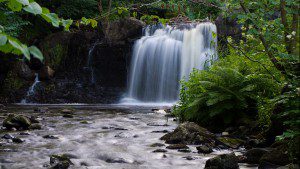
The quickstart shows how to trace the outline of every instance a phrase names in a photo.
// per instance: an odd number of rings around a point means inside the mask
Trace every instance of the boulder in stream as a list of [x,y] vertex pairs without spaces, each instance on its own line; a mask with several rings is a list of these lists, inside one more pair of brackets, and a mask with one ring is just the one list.
[[69,157],[63,154],[61,155],[51,155],[50,158],[50,163],[51,167],[49,168],[54,169],[68,169],[69,167],[69,166],[73,164],[71,161]]
[[244,156],[246,157],[244,161],[245,162],[251,164],[259,164],[260,160],[262,156],[270,151],[270,149],[262,148],[255,148],[248,150],[245,154]]
[[202,127],[201,127],[195,123],[191,122],[186,122],[181,124],[172,132],[167,134],[162,137],[161,136],[161,140],[165,140],[167,144],[195,144],[195,145],[199,144],[210,143],[214,143],[214,138],[215,138],[214,134],[210,132],[206,129]]
[[218,143],[227,147],[231,148],[236,149],[243,145],[244,143],[244,141],[236,138],[224,137],[219,137],[217,140]]
[[30,119],[24,116],[20,115],[9,114],[7,118],[3,121],[3,127],[7,127],[5,128],[10,129],[15,128],[19,130],[24,129],[22,130],[27,129],[28,129],[31,124],[31,123]]
[[229,153],[231,154],[225,154],[219,155],[206,161],[205,168],[206,169],[239,169],[238,161],[238,157],[233,153]]
[[213,152],[213,149],[209,146],[205,145],[201,145],[201,146],[196,147],[198,151],[198,153],[208,154]]

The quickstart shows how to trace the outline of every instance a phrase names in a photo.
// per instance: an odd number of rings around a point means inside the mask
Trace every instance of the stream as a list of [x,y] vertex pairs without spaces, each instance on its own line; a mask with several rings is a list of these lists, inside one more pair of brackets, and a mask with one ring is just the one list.
[[[8,132],[1,129],[1,138],[5,133],[9,133],[14,136],[20,138],[25,141],[19,144],[0,138],[0,169],[32,169],[47,168],[49,165],[49,156],[53,154],[66,154],[71,157],[72,164],[70,169],[95,169],[109,168],[138,169],[142,168],[161,169],[199,169],[204,168],[206,160],[213,157],[218,154],[226,153],[230,153],[232,150],[215,150],[210,155],[198,154],[195,146],[189,145],[191,152],[187,153],[166,149],[167,144],[159,139],[167,132],[175,129],[178,124],[173,118],[167,118],[164,110],[154,111],[152,106],[145,107],[117,105],[74,105],[70,106],[62,105],[47,105],[47,112],[38,112],[34,111],[35,106],[18,106],[14,105],[9,107],[7,113],[1,113],[0,120],[1,123],[9,112],[37,117],[42,125],[42,130],[18,131],[12,131]],[[73,118],[67,118],[63,117],[60,111],[65,108],[73,110]],[[239,168],[244,169],[257,168],[241,164]],[[168,152],[160,153],[153,153],[157,149],[164,149]],[[150,147],[155,143],[160,143],[165,144],[161,147]],[[55,139],[44,138],[47,134],[55,137]],[[235,154],[241,154],[238,150]],[[38,106],[42,109],[46,107]]]

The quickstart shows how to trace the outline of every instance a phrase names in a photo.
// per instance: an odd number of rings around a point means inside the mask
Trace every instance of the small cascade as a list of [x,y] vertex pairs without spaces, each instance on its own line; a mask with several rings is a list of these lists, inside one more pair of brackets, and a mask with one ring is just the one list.
[[214,24],[208,22],[206,23],[194,24],[189,24],[177,26],[162,26],[161,24],[152,26],[147,26],[144,30],[144,36],[135,42],[131,65],[131,70],[129,76],[129,87],[127,97],[123,101],[132,101],[153,102],[176,102],[178,99],[180,85],[179,81],[185,77],[186,79],[194,68],[202,70],[207,66],[209,66],[211,61],[216,59],[217,55],[216,49],[217,39],[213,34],[217,32],[216,27]]
[[91,47],[89,50],[88,57],[87,68],[89,69],[90,73],[90,82],[93,84],[97,83],[96,82],[95,78],[95,74],[93,66],[93,53],[95,48],[98,44],[98,41],[96,41]]
[[36,73],[35,76],[35,80],[33,84],[28,90],[25,98],[21,100],[21,103],[24,104],[28,103],[28,97],[36,95],[35,94],[36,89],[37,85],[41,82],[39,80],[38,73]]

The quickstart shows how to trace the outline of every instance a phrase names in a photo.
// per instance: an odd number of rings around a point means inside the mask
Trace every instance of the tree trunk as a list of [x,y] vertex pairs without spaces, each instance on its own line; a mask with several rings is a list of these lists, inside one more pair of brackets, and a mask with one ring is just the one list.
[[103,11],[102,0],[99,0],[98,3],[98,9],[101,17]]

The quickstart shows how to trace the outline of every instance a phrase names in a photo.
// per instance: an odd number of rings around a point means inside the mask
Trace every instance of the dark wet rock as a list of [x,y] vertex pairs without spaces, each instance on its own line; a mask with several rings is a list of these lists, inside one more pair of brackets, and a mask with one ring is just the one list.
[[196,147],[198,151],[198,153],[208,154],[213,152],[212,148],[206,145],[203,145]]
[[244,143],[244,141],[239,139],[227,137],[221,137],[217,138],[217,140],[219,144],[224,145],[230,148],[236,149],[243,145]]
[[245,153],[244,157],[245,155],[245,160],[244,162],[252,164],[259,164],[260,160],[262,156],[270,151],[270,149],[262,148],[254,148],[249,150]]
[[164,153],[168,151],[164,149],[163,149],[157,149],[152,152],[154,153]]
[[83,166],[89,166],[87,162],[80,162],[80,165]]
[[137,138],[139,137],[139,135],[135,135],[132,137]]
[[121,158],[107,158],[105,161],[105,162],[110,163],[128,163],[125,159]]
[[37,123],[33,124],[32,123],[29,127],[29,129],[34,130],[38,130],[42,129],[42,125]]
[[155,144],[151,144],[150,147],[161,147],[165,146],[165,144],[159,143],[153,143]]
[[34,112],[41,113],[45,113],[49,111],[49,108],[45,107],[36,107],[34,110]]
[[128,118],[131,120],[140,120],[142,118],[133,117]]
[[31,134],[27,132],[22,132],[18,134],[20,135],[27,136]]
[[51,155],[50,157],[50,161],[51,169],[68,169],[70,165],[72,165],[73,164],[70,159],[70,157],[69,159],[66,155],[62,154],[63,155]]
[[192,151],[189,149],[179,149],[178,152],[189,153]]
[[89,124],[88,121],[82,121],[79,123],[84,124]]
[[30,118],[30,122],[33,123],[40,123],[37,119],[36,117],[32,116]]
[[225,154],[219,155],[206,161],[205,169],[239,169],[238,160],[237,155],[236,157],[234,153],[230,153],[232,154]]
[[[120,43],[120,41],[123,41],[129,39],[134,38],[138,36],[142,33],[142,29],[145,25],[145,23],[137,19],[133,18],[123,18],[125,19],[118,20],[110,23],[109,27],[110,31],[104,32],[107,34],[104,36],[108,38],[110,42],[115,43]],[[104,28],[106,28],[108,23],[104,22],[103,25]]]
[[14,137],[10,134],[4,134],[6,135],[2,136],[2,138],[7,139],[13,139]]
[[246,142],[247,147],[262,148],[267,147],[267,143],[265,139],[251,139],[247,140],[247,144]]
[[54,75],[55,71],[49,66],[44,66],[38,71],[39,79],[42,80],[49,80],[54,77]]
[[23,143],[24,141],[22,139],[18,138],[12,138],[12,141],[15,143]]
[[173,114],[166,114],[165,117],[172,118],[174,118],[177,117]]
[[65,114],[61,117],[68,118],[73,118],[74,116],[70,114]]
[[161,136],[161,140],[165,140],[168,144],[196,144],[210,143],[214,143],[214,134],[208,131],[207,129],[203,128],[196,124],[192,122],[186,122],[182,124],[181,124],[172,132],[167,134],[162,137]]
[[66,114],[72,114],[74,112],[70,109],[63,109],[62,108],[61,113]]
[[186,157],[182,157],[185,158],[187,160],[195,160],[195,158],[191,156],[184,156]]
[[30,119],[27,118],[27,117],[20,115],[9,114],[7,118],[3,121],[3,126],[7,128],[8,129],[10,129],[15,128],[19,130],[24,129],[28,129],[31,124]]
[[189,149],[189,147],[187,145],[183,144],[172,144],[174,145],[170,145],[165,148],[169,149]]
[[59,137],[51,135],[46,135],[44,136],[43,137],[43,138],[48,139],[59,139]]
[[169,131],[167,130],[158,130],[156,131],[152,131],[152,133],[169,133]]
[[114,127],[109,127],[105,126],[103,127],[101,128],[106,130],[109,129],[114,129]]
[[128,129],[117,127],[113,129],[116,130],[122,130],[120,131],[128,130]]
[[290,163],[291,162],[289,156],[288,150],[288,146],[286,143],[282,143],[284,144],[278,146],[275,148],[271,150],[266,153],[264,153],[260,159],[259,168],[261,169],[266,168],[272,166],[284,166]]
[[149,123],[146,125],[151,126],[170,126],[167,124],[163,124],[153,123]]

